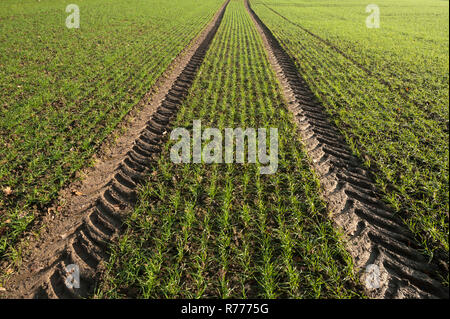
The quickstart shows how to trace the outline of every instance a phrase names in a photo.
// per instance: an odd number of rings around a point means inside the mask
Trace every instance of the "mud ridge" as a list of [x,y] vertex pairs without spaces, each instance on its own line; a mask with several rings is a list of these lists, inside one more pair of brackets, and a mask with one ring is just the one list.
[[[174,78],[170,79],[165,93],[150,102],[157,104],[150,118],[134,140],[130,143],[129,148],[120,158],[113,161],[115,167],[111,168],[107,180],[91,181],[97,191],[72,207],[81,211],[78,220],[57,230],[59,237],[55,240],[55,235],[51,236],[52,243],[41,243],[46,250],[36,254],[21,267],[21,271],[7,281],[8,292],[4,297],[13,298],[90,298],[95,291],[103,269],[102,264],[110,258],[108,252],[110,244],[124,231],[124,218],[137,200],[137,188],[152,171],[152,165],[157,158],[167,137],[171,121],[184,101],[207,52],[209,46],[219,27],[229,0],[227,0],[197,40],[187,55],[174,70]],[[79,268],[80,280],[79,285],[70,285],[72,276],[71,265],[75,265]],[[36,244],[34,248],[39,249],[41,244]],[[49,252],[49,247],[54,250]],[[103,178],[103,174],[98,175]]]
[[274,69],[281,84],[283,93],[288,103],[288,108],[294,115],[299,134],[305,146],[313,168],[319,176],[323,195],[334,223],[346,236],[347,249],[351,254],[363,284],[369,279],[365,270],[368,265],[375,264],[380,271],[379,286],[374,281],[375,286],[365,285],[365,293],[372,298],[449,298],[448,288],[444,287],[438,279],[439,267],[435,264],[428,261],[419,251],[412,234],[400,219],[394,215],[383,202],[369,171],[364,168],[362,164],[351,152],[344,139],[336,127],[329,122],[327,113],[317,100],[300,74],[290,56],[285,52],[271,32],[260,19],[245,0],[247,9],[262,37],[271,64]]

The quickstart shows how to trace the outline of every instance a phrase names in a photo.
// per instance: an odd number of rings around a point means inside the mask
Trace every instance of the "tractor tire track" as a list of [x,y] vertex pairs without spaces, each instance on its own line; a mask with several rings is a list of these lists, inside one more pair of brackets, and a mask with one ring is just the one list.
[[372,298],[449,298],[449,289],[441,285],[437,275],[441,269],[435,264],[430,262],[421,254],[412,234],[400,219],[394,215],[382,201],[370,173],[352,153],[337,128],[330,123],[325,109],[319,103],[299,73],[294,63],[270,31],[251,8],[247,0],[245,0],[247,9],[261,35],[268,54],[269,60],[276,73],[279,80],[290,111],[294,114],[298,131],[304,143],[313,168],[318,175],[321,182],[323,194],[334,222],[346,235],[348,249],[359,272],[362,283],[370,279],[365,271],[366,267],[373,264],[380,270],[379,287],[370,288],[366,286],[365,293]]
[[[173,79],[169,79],[167,93],[156,98],[157,107],[144,127],[134,140],[125,155],[114,161],[116,167],[111,167],[108,176],[109,182],[94,180],[90,182],[94,189],[101,189],[98,195],[91,195],[86,202],[77,206],[82,211],[81,220],[65,227],[67,231],[62,234],[59,229],[59,239],[51,246],[54,251],[38,253],[21,268],[22,272],[12,277],[9,281],[7,298],[89,298],[94,293],[103,268],[101,264],[109,259],[108,248],[123,231],[125,226],[123,222],[128,212],[137,200],[137,188],[152,171],[152,164],[156,160],[167,137],[171,119],[176,115],[178,109],[184,101],[209,47],[219,27],[229,1],[227,0],[203,32],[185,58],[180,61],[181,65],[175,68]],[[69,265],[78,265],[80,276],[79,287],[66,284],[72,277]],[[45,259],[44,265],[35,259]],[[38,270],[35,264],[39,264]]]

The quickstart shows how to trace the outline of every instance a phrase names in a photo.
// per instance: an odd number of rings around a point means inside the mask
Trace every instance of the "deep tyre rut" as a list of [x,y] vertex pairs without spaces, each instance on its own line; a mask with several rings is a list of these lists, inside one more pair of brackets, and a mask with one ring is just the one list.
[[[124,157],[115,169],[110,180],[103,189],[101,194],[88,206],[81,223],[63,236],[59,245],[61,249],[54,253],[56,257],[51,258],[52,262],[35,277],[28,276],[27,280],[33,283],[26,283],[26,293],[22,287],[21,292],[13,292],[12,297],[33,298],[88,298],[94,294],[101,272],[99,266],[101,262],[108,260],[108,247],[119,235],[124,229],[123,222],[127,212],[137,201],[137,187],[151,171],[153,161],[158,157],[164,142],[167,138],[170,122],[185,99],[213,38],[220,24],[229,1],[227,1],[219,11],[215,18],[207,28],[206,34],[180,73],[140,134]],[[71,277],[71,265],[78,265],[80,276],[79,288],[65,284]]]
[[281,85],[290,110],[294,114],[298,130],[315,170],[320,177],[323,193],[334,222],[347,235],[348,249],[352,256],[356,267],[360,272],[363,285],[370,279],[365,271],[366,267],[373,264],[377,266],[380,272],[379,288],[377,281],[372,281],[372,286],[368,285],[365,294],[375,298],[449,298],[449,290],[440,283],[437,275],[440,270],[438,266],[429,262],[419,251],[412,234],[402,221],[392,213],[380,199],[381,197],[369,173],[352,153],[337,128],[330,123],[326,112],[309,89],[289,55],[285,52],[273,35],[251,8],[247,0],[245,0],[246,6],[262,38],[268,53],[270,62],[275,70]]

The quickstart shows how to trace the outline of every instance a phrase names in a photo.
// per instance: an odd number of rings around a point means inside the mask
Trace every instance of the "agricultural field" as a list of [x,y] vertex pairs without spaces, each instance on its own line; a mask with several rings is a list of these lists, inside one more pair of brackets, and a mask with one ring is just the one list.
[[283,103],[274,74],[270,69],[261,40],[241,1],[231,1],[218,31],[186,100],[178,112],[174,127],[192,128],[193,120],[200,118],[204,127],[216,127],[222,130],[227,127],[255,127],[264,128],[277,127],[279,131],[279,174],[259,175],[259,165],[247,164],[172,164],[169,153],[174,141],[166,145],[150,179],[139,192],[139,203],[128,221],[129,231],[122,238],[112,254],[109,272],[101,296],[111,297],[176,298],[199,298],[203,297],[236,298],[344,298],[356,296],[351,289],[355,284],[351,261],[326,215],[325,205],[319,197],[317,180],[309,168],[305,154],[292,129],[292,120]]
[[76,171],[88,164],[91,156],[127,113],[142,99],[169,64],[209,21],[221,5],[221,0],[191,1],[176,0],[168,7],[165,0],[146,2],[137,0],[107,2],[100,0],[79,1],[81,16],[80,29],[67,29],[64,21],[69,14],[65,12],[66,4],[56,0],[26,1],[5,0],[0,2],[0,215],[0,256],[4,256],[16,238],[21,235],[38,215],[42,213]]
[[330,1],[289,0],[280,2],[251,0],[253,9],[272,32],[295,62],[302,75],[326,108],[354,151],[375,174],[377,183],[384,194],[384,199],[399,215],[416,235],[424,250],[431,258],[436,255],[448,261],[449,214],[449,143],[449,12],[448,1],[385,0],[377,1],[380,11],[380,28],[367,28],[365,22],[369,14],[365,12],[366,3],[354,0]]
[[361,0],[76,0],[72,5],[59,0],[3,0],[0,4],[0,298],[173,299],[227,299],[448,299],[449,169],[449,15],[448,0],[380,0],[371,5]]

